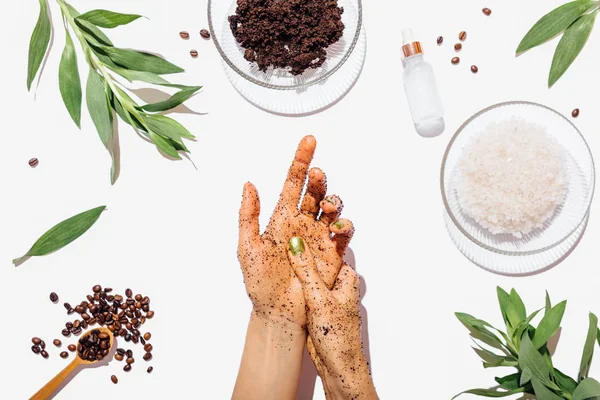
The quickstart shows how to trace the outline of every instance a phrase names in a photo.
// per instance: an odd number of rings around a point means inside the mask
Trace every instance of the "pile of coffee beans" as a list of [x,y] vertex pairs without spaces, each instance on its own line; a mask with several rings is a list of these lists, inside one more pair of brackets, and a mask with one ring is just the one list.
[[[152,336],[150,332],[140,333],[140,328],[150,319],[154,318],[154,311],[150,309],[150,298],[141,294],[135,294],[129,287],[123,295],[113,293],[113,289],[109,287],[104,288],[100,285],[95,285],[85,299],[74,306],[67,302],[63,304],[68,316],[77,316],[71,321],[66,322],[61,334],[66,338],[73,336],[79,336],[83,331],[95,326],[106,327],[117,338],[121,338],[126,342],[142,345],[144,352],[143,359],[147,362],[153,359],[152,353],[153,346],[148,342]],[[93,329],[90,333],[80,338],[76,344],[68,344],[67,349],[71,352],[77,352],[80,358],[90,361],[99,361],[108,355],[110,350],[110,335],[97,329]],[[118,361],[127,361],[123,371],[130,371],[135,360],[131,349],[126,350],[119,347],[114,357]],[[32,342],[32,351],[45,358],[49,357],[45,342],[38,337],[33,337]],[[58,303],[59,296],[53,291],[49,297],[52,303]],[[62,347],[62,342],[58,339],[54,339],[53,344],[57,347]],[[64,351],[59,354],[63,358],[68,358],[68,352]],[[153,367],[148,367],[148,374],[152,371]]]

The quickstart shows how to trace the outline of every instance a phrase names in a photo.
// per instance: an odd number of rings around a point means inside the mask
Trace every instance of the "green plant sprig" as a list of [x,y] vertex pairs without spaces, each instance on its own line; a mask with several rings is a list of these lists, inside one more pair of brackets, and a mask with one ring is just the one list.
[[[495,378],[497,386],[490,389],[471,389],[458,394],[453,399],[465,394],[473,394],[478,396],[494,398],[506,397],[517,394],[526,394],[535,395],[538,400],[583,400],[600,398],[600,382],[588,377],[596,342],[600,345],[600,331],[598,327],[598,318],[591,312],[589,316],[589,326],[577,379],[572,378],[554,367],[548,342],[555,336],[559,329],[568,303],[564,301],[553,307],[547,292],[545,307],[528,315],[522,299],[514,289],[509,293],[498,287],[497,294],[506,331],[495,328],[490,324],[465,313],[456,313],[457,318],[469,331],[476,345],[473,349],[482,360],[484,368],[511,367],[516,369],[515,373]],[[544,314],[536,328],[531,324],[543,310]]]
[[[200,90],[202,86],[191,86],[172,84],[160,75],[184,72],[181,68],[158,56],[145,52],[115,47],[100,28],[110,29],[131,23],[142,16],[133,14],[123,14],[105,10],[94,10],[81,14],[64,0],[56,0],[59,6],[66,35],[66,43],[59,66],[59,88],[64,103],[76,126],[81,127],[81,112],[83,97],[80,77],[77,64],[77,53],[71,36],[72,32],[77,39],[89,68],[85,95],[88,111],[102,142],[112,157],[111,184],[115,183],[118,177],[119,165],[118,139],[113,131],[115,114],[139,134],[155,144],[162,153],[174,159],[181,159],[179,152],[190,153],[182,139],[196,139],[185,127],[173,119],[161,114],[182,104]],[[27,85],[29,91],[47,51],[52,33],[52,26],[48,12],[48,0],[40,0],[40,14],[30,42]],[[127,87],[117,80],[116,75],[130,82],[138,81],[179,90],[167,100],[156,103],[140,105],[129,95]]]
[[552,87],[565,73],[582,51],[590,35],[600,8],[600,1],[588,0],[576,0],[559,7],[541,18],[529,31],[518,46],[516,53],[519,55],[552,39],[558,35],[563,34],[555,52],[548,79],[548,86]]

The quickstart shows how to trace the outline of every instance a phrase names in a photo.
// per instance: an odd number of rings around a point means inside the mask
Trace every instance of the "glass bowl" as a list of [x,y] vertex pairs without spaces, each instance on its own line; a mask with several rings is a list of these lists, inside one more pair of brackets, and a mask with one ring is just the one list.
[[[531,258],[537,265],[528,267],[526,261],[520,260],[518,273],[530,272],[534,269],[548,267],[543,265],[544,257],[552,253],[552,259],[559,259],[561,255],[556,253],[557,248],[565,248],[564,243],[573,241],[575,233],[580,232],[587,222],[595,187],[595,166],[589,146],[580,132],[570,120],[553,109],[531,102],[516,101],[494,105],[479,112],[462,125],[451,139],[444,156],[441,171],[441,190],[448,223],[454,225],[448,228],[455,237],[459,233],[461,238],[453,237],[454,241],[464,254],[484,254],[488,251],[491,260],[493,254],[511,257],[521,257],[536,256]],[[460,178],[459,162],[472,138],[482,133],[491,123],[509,120],[514,117],[545,127],[546,131],[564,149],[567,180],[567,192],[566,199],[543,228],[537,229],[520,238],[507,234],[493,234],[462,212],[457,196],[457,185]],[[502,267],[491,267],[486,263],[485,256],[475,261],[478,265],[495,270]],[[504,269],[499,272],[508,273],[512,272]],[[555,262],[548,257],[550,263]]]
[[255,63],[251,63],[244,58],[244,50],[238,43],[232,33],[229,24],[228,17],[234,14],[237,6],[237,0],[208,0],[208,15],[209,27],[215,44],[225,63],[246,80],[266,88],[281,90],[295,90],[305,88],[325,80],[337,71],[346,61],[352,53],[359,39],[362,25],[362,0],[338,0],[338,5],[344,8],[342,19],[345,27],[342,38],[327,49],[327,59],[320,68],[306,70],[303,74],[296,76],[283,69],[276,69],[270,68],[267,72],[260,71]]

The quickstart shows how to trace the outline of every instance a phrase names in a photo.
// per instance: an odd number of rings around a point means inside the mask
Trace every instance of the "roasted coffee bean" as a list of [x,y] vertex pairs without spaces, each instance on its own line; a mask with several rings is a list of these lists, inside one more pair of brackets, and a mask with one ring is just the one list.
[[88,325],[87,320],[86,322],[85,320],[81,322],[80,327],[82,329],[87,329]]
[[134,298],[137,301],[141,301],[143,298],[144,297],[140,294],[136,294]]
[[142,304],[139,300],[135,305],[136,309],[138,309],[138,310],[142,308]]
[[442,45],[444,41],[444,40],[443,36],[439,36],[437,39],[437,43],[438,45]]
[[123,301],[123,296],[119,295],[115,295],[114,297],[116,301],[121,302]]
[[129,288],[127,288],[125,292],[125,294],[127,298],[131,298],[133,294],[132,290]]
[[126,303],[122,303],[124,304],[121,304],[119,308],[122,310],[124,310],[128,308],[128,305]]
[[464,41],[467,39],[467,32],[465,31],[461,31],[463,32],[460,32],[459,36],[459,40]]
[[572,117],[575,118],[579,117],[580,113],[580,109],[577,108],[572,111]]
[[64,359],[68,358],[68,353],[65,351],[64,351],[60,353],[60,357]]
[[147,353],[143,356],[144,361],[145,360],[146,361],[150,361],[152,358],[152,354],[149,352]]
[[146,344],[146,342],[144,338],[142,336],[140,339],[141,344],[144,345]]
[[80,305],[79,305],[75,307],[75,311],[80,314],[84,313],[85,311],[85,309]]
[[147,352],[151,352],[153,349],[153,348],[152,344],[149,343],[144,346],[144,350]]
[[131,369],[132,368],[130,364],[126,364],[123,368],[123,369],[125,372],[129,372]]
[[130,335],[132,334],[126,334],[124,338],[125,341],[127,342],[131,341],[132,336]]
[[82,319],[86,321],[90,319],[91,318],[90,315],[84,312],[85,313],[81,314]]
[[87,295],[86,297],[89,303],[92,304],[94,303],[94,297],[91,295]]
[[132,357],[130,357],[126,359],[126,363],[129,364],[133,364],[135,361],[136,360]]
[[102,341],[100,344],[100,349],[105,350],[109,348],[108,343],[107,341]]
[[141,315],[142,315],[140,310],[136,310],[135,309],[134,314],[137,318],[141,317]]
[[93,285],[92,291],[95,293],[97,293],[101,291],[102,289],[101,285],[95,285],[94,287]]
[[126,352],[127,357],[129,358],[133,356],[133,354],[132,350],[128,349]]
[[102,340],[105,340],[109,338],[111,336],[105,332],[101,332],[98,334],[98,338]]
[[81,321],[79,320],[75,320],[77,321],[74,321],[71,327],[74,328],[72,327],[76,328],[80,326],[81,325]]
[[71,308],[71,310],[70,308],[67,312],[68,315],[71,315],[75,313],[75,310]]
[[28,163],[30,167],[34,168],[38,166],[39,164],[39,160],[36,158],[31,158]]
[[63,305],[64,307],[67,311],[73,308],[71,306],[69,303],[65,302]]
[[115,384],[119,383],[118,382],[118,378],[114,375],[111,376],[111,381]]
[[129,305],[128,309],[132,312],[135,312],[136,310],[135,304],[130,304],[132,305]]
[[147,373],[152,373],[153,369],[153,368],[151,365],[149,368],[148,366]]
[[122,328],[121,328],[118,333],[120,337],[121,336],[125,336],[127,332],[126,329]]
[[154,311],[148,311],[146,315],[146,318],[151,319],[154,317]]
[[43,358],[47,359],[49,356],[49,354],[44,350],[42,350],[40,354],[41,354]]
[[135,304],[135,300],[131,298],[128,298],[126,301],[126,303],[128,306],[133,305]]
[[492,10],[488,8],[483,8],[482,12],[487,16],[490,16],[492,14]]
[[142,299],[142,303],[143,305],[151,303],[150,302],[149,296],[148,298],[147,296]]
[[95,325],[97,323],[97,319],[95,318],[91,318],[88,320],[88,324],[91,325]]
[[115,356],[114,356],[117,361],[122,361],[124,358],[124,356],[120,354],[115,354]]
[[191,49],[190,54],[193,58],[197,58],[198,56],[198,52],[196,50],[192,50]]
[[52,292],[49,297],[50,299],[53,303],[57,303],[59,299],[58,295],[54,292]]
[[145,340],[150,340],[152,336],[153,335],[149,332],[146,332],[143,336]]
[[106,300],[110,302],[113,302],[114,300],[114,296],[112,295],[108,295],[107,297],[106,295]]
[[139,337],[135,335],[133,335],[132,338],[132,342],[137,344],[139,341]]
[[471,68],[471,72],[475,74],[478,73],[479,70],[477,66],[476,65],[472,65]]
[[75,352],[77,348],[74,344],[69,344],[68,346],[68,350],[72,352]]
[[458,52],[462,50],[462,44],[460,43],[456,43],[454,46],[455,51],[457,51]]
[[39,337],[33,337],[32,339],[32,343],[35,345],[40,345],[42,341]]
[[72,334],[76,336],[80,334],[81,334],[82,330],[82,328],[80,327],[76,327],[78,328],[73,328],[71,332]]
[[33,352],[33,353],[38,354],[42,351],[41,350],[39,346],[37,345],[33,345],[31,348]]
[[140,320],[141,324],[144,324],[146,321],[146,317],[144,316],[142,316]]
[[109,287],[106,287],[104,290],[105,293],[109,293],[113,291],[113,289]]
[[56,347],[60,347],[62,344],[62,343],[59,339],[55,339],[54,338],[53,343]]
[[44,349],[46,348],[46,344],[45,344],[44,340],[41,340],[39,346],[42,348],[40,349]]
[[458,57],[454,57],[453,59],[452,57],[451,63],[455,65],[459,64],[460,62],[460,58]]
[[188,32],[184,31],[181,31],[179,34],[182,39],[189,39],[190,36]]
[[211,36],[209,31],[205,29],[202,29],[200,32],[200,36],[205,39],[210,39]]
[[117,348],[117,351],[116,349],[117,354],[124,355],[126,354],[126,350],[122,348]]

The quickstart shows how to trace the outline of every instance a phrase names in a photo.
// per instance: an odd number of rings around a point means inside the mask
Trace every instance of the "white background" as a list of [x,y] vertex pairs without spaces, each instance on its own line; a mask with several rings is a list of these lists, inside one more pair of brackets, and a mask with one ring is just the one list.
[[[196,33],[207,26],[206,0],[71,1],[81,12],[95,7],[142,14],[149,17],[109,33],[118,46],[153,50],[188,70],[176,80],[206,87],[188,106],[207,115],[184,115],[179,118],[199,139],[189,146],[196,168],[189,161],[173,162],[162,158],[155,149],[121,124],[122,174],[114,188],[109,183],[110,161],[85,110],[81,132],[74,126],[62,104],[58,90],[57,69],[65,38],[56,4],[51,0],[56,32],[53,48],[36,95],[25,90],[28,41],[38,14],[37,0],[4,2],[0,27],[2,83],[0,249],[2,380],[0,398],[21,400],[31,395],[66,364],[51,345],[49,361],[31,354],[31,336],[42,336],[49,344],[68,320],[61,305],[50,304],[48,293],[56,291],[63,301],[80,302],[96,282],[122,291],[129,286],[150,296],[157,316],[144,326],[153,333],[155,373],[148,377],[139,350],[134,370],[127,376],[116,362],[102,369],[82,371],[56,398],[171,398],[228,399],[235,381],[250,309],[236,258],[237,216],[244,181],[254,181],[261,195],[264,223],[274,206],[298,140],[309,132],[319,139],[315,163],[328,173],[330,192],[340,194],[346,203],[344,215],[353,220],[358,230],[352,245],[357,268],[368,286],[363,303],[368,312],[369,345],[375,382],[382,399],[447,399],[463,389],[492,386],[495,371],[484,371],[471,348],[467,333],[452,314],[462,310],[501,325],[495,294],[495,285],[518,288],[530,310],[542,307],[546,288],[555,300],[570,300],[555,363],[568,374],[577,374],[590,309],[600,313],[597,266],[600,232],[595,203],[587,232],[576,251],[561,265],[541,275],[525,278],[500,277],[478,269],[462,256],[449,240],[443,223],[439,179],[440,162],[447,142],[460,123],[482,108],[507,99],[538,101],[567,114],[579,106],[582,115],[576,122],[596,154],[600,150],[597,65],[600,34],[597,30],[569,73],[550,91],[545,84],[556,41],[515,60],[514,51],[531,24],[561,1],[488,0],[364,1],[368,46],[365,68],[356,86],[338,105],[322,113],[302,118],[274,116],[257,109],[242,99],[226,80],[216,48]],[[401,27],[414,26],[437,73],[446,109],[447,133],[433,140],[421,139],[414,131],[402,87],[400,53]],[[48,227],[74,214],[105,203],[109,209],[83,238],[51,256],[30,260],[17,269],[11,265]],[[449,64],[459,31],[469,31],[460,67]],[[193,39],[181,41],[178,31],[189,30]],[[447,38],[442,49],[434,45],[438,34]],[[31,169],[26,161],[38,156],[39,168]],[[493,17],[484,17],[481,7],[492,7]],[[121,378],[117,387],[109,381],[113,372]],[[471,63],[480,67],[478,76],[468,71]],[[190,59],[189,49],[197,48],[199,59]],[[325,399],[317,383],[314,399]]]

